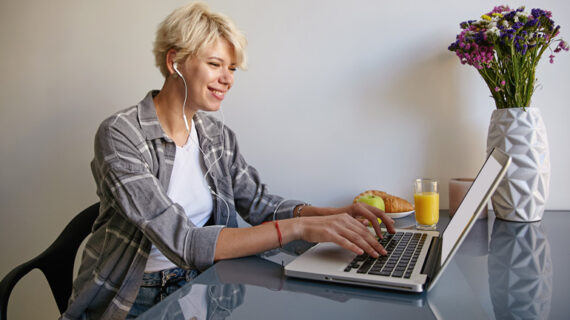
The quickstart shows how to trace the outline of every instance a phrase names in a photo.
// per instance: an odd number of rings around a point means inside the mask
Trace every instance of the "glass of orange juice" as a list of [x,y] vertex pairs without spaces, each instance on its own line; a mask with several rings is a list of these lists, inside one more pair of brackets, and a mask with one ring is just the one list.
[[415,208],[416,228],[423,230],[435,230],[439,219],[439,200],[438,181],[434,179],[427,179],[423,178],[421,179],[416,179],[414,186],[414,200]]

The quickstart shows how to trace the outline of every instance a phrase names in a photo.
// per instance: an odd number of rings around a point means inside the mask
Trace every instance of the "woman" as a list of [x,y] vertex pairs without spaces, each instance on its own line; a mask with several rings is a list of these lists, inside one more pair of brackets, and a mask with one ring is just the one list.
[[[367,253],[372,256],[385,255],[385,250],[357,217],[362,217],[373,223],[376,233],[381,234],[376,217],[381,217],[389,231],[393,233],[393,221],[380,210],[366,205],[358,204],[343,208],[321,208],[269,194],[259,178],[257,171],[246,163],[239,150],[234,133],[207,113],[218,109],[234,81],[234,70],[245,67],[245,38],[227,17],[211,12],[204,4],[198,3],[176,9],[159,25],[154,48],[156,63],[165,78],[162,90],[149,92],[139,104],[115,114],[102,123],[95,137],[95,157],[91,165],[101,203],[100,214],[93,227],[93,234],[86,246],[68,309],[63,315],[64,319],[92,318],[97,319],[135,317],[218,260],[246,256],[269,250],[298,239],[314,242],[334,242],[358,254]],[[254,227],[237,229],[237,212]]]

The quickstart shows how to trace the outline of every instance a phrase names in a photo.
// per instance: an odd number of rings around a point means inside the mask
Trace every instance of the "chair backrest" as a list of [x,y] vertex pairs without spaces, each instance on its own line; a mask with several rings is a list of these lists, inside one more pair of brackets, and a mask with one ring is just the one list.
[[0,285],[0,320],[5,320],[7,316],[7,308],[10,294],[18,281],[32,270],[38,268],[43,272],[47,279],[61,314],[65,311],[72,291],[73,273],[75,259],[77,251],[82,242],[91,232],[92,226],[99,213],[99,203],[96,203],[81,212],[72,219],[52,245],[37,257],[17,267],[5,276]]

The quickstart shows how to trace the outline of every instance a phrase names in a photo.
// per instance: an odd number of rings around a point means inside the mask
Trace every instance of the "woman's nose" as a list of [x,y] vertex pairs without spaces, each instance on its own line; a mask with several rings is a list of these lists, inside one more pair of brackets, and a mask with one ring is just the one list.
[[233,74],[230,70],[226,70],[220,75],[219,82],[222,84],[230,86],[232,85],[234,80],[233,78]]

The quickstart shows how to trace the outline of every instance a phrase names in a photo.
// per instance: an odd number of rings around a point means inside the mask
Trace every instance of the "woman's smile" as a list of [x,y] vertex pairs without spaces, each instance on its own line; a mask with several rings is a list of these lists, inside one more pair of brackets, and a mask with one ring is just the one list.
[[204,49],[194,56],[190,56],[182,65],[181,72],[185,79],[188,85],[187,89],[188,99],[186,107],[189,112],[194,113],[199,110],[208,111],[217,111],[220,107],[222,102],[234,81],[234,72],[236,68],[234,49],[228,41],[224,39],[220,39]]

